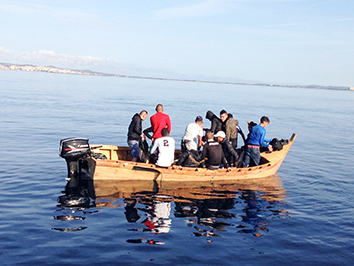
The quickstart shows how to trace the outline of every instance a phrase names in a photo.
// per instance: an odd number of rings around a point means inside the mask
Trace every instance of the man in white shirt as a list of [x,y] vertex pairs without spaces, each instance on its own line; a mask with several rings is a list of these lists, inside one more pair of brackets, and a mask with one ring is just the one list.
[[195,123],[191,123],[187,126],[184,137],[182,138],[181,147],[181,151],[183,152],[186,150],[197,150],[204,144],[202,140],[203,136],[203,129],[202,122],[203,124],[203,119],[201,116],[197,116],[195,120]]
[[150,152],[152,154],[156,152],[154,151],[158,151],[158,158],[156,164],[157,165],[161,167],[167,167],[171,166],[174,161],[175,145],[175,140],[171,137],[169,137],[169,132],[167,128],[165,128],[161,130],[162,137],[155,140],[154,144]]

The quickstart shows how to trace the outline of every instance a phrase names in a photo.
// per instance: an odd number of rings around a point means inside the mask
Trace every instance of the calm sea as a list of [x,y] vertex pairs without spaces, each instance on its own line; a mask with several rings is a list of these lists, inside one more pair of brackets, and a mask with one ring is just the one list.
[[[226,85],[54,74],[0,71],[0,174],[1,182],[0,205],[0,259],[2,265],[301,265],[351,265],[354,260],[353,155],[354,139],[352,135],[354,111],[354,92],[338,91]],[[181,184],[125,183],[98,183],[95,188],[96,200],[92,200],[91,207],[66,209],[58,205],[57,198],[64,193],[67,173],[65,161],[58,156],[59,140],[69,137],[87,137],[92,144],[126,145],[127,128],[134,113],[146,108],[151,116],[157,103],[163,104],[172,121],[172,135],[178,145],[186,127],[198,115],[204,115],[208,109],[218,113],[222,108],[232,113],[246,132],[246,120],[258,121],[263,114],[272,120],[267,129],[267,136],[288,139],[293,132],[299,135],[277,174],[266,181],[260,180],[225,185],[215,184],[188,186]],[[142,127],[150,126],[147,119]]]

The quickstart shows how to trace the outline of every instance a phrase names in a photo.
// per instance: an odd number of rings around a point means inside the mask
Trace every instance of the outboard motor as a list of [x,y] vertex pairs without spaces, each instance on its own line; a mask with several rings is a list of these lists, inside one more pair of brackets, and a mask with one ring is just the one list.
[[60,151],[59,155],[66,160],[67,164],[68,172],[68,177],[69,179],[74,178],[78,178],[80,174],[80,170],[79,161],[80,159],[86,157],[84,156],[90,153],[89,140],[84,138],[68,138],[60,141]]
[[68,182],[65,189],[65,195],[58,198],[58,202],[60,202],[63,206],[67,207],[74,206],[84,206],[90,203],[89,198],[86,194],[85,183],[87,183],[87,179],[85,175],[87,172],[81,170],[87,170],[88,167],[86,157],[90,153],[89,140],[84,138],[68,138],[60,141],[60,151],[59,155],[66,160],[68,172]]

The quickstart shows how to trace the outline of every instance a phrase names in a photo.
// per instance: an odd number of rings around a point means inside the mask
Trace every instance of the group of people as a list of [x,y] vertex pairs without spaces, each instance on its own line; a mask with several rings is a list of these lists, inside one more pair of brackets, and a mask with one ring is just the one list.
[[[270,151],[272,151],[271,139],[265,139],[266,132],[265,128],[270,122],[269,118],[265,116],[261,117],[259,125],[249,120],[248,125],[249,132],[246,138],[237,120],[233,118],[232,114],[228,113],[224,110],[220,110],[220,117],[216,116],[211,110],[206,113],[206,118],[211,121],[210,129],[203,128],[203,116],[197,116],[194,122],[187,125],[185,133],[181,141],[181,155],[175,163],[175,140],[170,136],[171,126],[171,121],[169,115],[163,112],[163,107],[161,103],[156,106],[156,113],[150,117],[151,126],[143,131],[142,126],[142,122],[148,117],[148,113],[145,109],[134,115],[128,129],[128,144],[131,151],[132,161],[137,161],[144,162],[148,160],[160,167],[172,167],[176,168],[189,167],[205,167],[214,170],[224,167],[230,170],[234,167],[247,167],[253,165],[259,165],[261,157],[260,154],[261,147],[264,147]],[[241,135],[245,145],[241,149],[237,149],[237,140],[238,134]],[[146,137],[152,140],[152,146],[149,148],[146,141]]]

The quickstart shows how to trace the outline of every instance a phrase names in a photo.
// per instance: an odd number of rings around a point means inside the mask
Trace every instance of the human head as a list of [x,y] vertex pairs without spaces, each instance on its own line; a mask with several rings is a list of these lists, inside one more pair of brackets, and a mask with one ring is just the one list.
[[247,123],[248,123],[248,129],[250,132],[252,128],[257,125],[257,124],[252,121],[249,120]]
[[226,137],[226,136],[225,132],[221,131],[218,131],[214,136],[217,140],[219,142],[223,141]]
[[200,125],[203,123],[203,119],[202,116],[197,116],[195,120],[196,123]]
[[165,136],[169,136],[169,130],[167,128],[163,128],[161,131],[161,135],[164,137]]
[[209,110],[209,112],[208,110],[205,117],[209,120],[212,121],[212,120],[215,116],[215,115],[212,111]]
[[163,105],[162,104],[158,104],[155,109],[157,113],[158,112],[163,112]]
[[260,120],[260,124],[261,126],[266,127],[270,122],[269,118],[265,116],[262,116]]
[[213,134],[211,130],[207,130],[206,132],[206,136],[207,140],[213,139]]
[[145,110],[143,110],[140,112],[140,116],[143,121],[147,118],[148,114],[149,113]]
[[220,118],[222,121],[223,122],[227,120],[228,116],[227,112],[223,109],[223,110],[220,111]]

